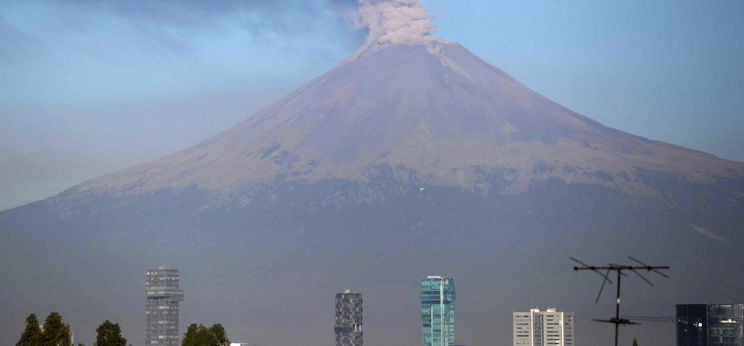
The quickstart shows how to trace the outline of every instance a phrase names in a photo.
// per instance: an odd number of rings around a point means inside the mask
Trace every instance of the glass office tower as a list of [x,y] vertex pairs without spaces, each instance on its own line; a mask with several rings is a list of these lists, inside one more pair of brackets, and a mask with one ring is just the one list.
[[171,346],[179,346],[179,302],[183,301],[183,291],[179,289],[179,270],[171,269],[164,267],[160,267],[157,269],[151,269],[147,271],[146,287],[146,345]]
[[454,310],[455,296],[455,284],[454,279],[440,276],[429,276],[425,279],[421,280],[421,297],[422,337],[423,346],[449,346],[454,345],[455,339],[455,314]]
[[356,293],[351,290],[346,290],[342,293],[336,294],[335,305],[335,315],[336,317],[334,329],[336,346],[363,346],[363,331],[362,327],[363,319],[363,301],[361,293]]
[[676,306],[677,336],[677,346],[744,346],[744,304],[684,304]]

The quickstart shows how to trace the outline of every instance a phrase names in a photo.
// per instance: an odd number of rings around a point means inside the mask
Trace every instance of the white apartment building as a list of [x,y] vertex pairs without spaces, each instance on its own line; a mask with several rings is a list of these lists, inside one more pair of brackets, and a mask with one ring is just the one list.
[[574,341],[573,312],[559,312],[554,308],[548,308],[544,312],[536,308],[526,312],[513,312],[513,346],[574,346]]

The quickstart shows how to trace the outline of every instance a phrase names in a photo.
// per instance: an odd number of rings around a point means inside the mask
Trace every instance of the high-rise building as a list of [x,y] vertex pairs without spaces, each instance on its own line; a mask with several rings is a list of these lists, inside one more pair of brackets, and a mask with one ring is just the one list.
[[454,306],[456,297],[455,292],[455,281],[451,278],[440,276],[429,276],[425,279],[421,280],[421,294],[422,340],[423,346],[449,346],[454,345],[455,339],[455,315]]
[[744,304],[682,304],[676,306],[676,322],[677,346],[744,346]]
[[536,308],[526,312],[513,312],[513,346],[574,346],[574,339],[573,312],[559,312],[554,308],[548,308],[544,312]]
[[179,289],[179,270],[171,269],[164,267],[160,267],[156,269],[151,269],[147,271],[146,280],[146,299],[145,303],[146,307],[146,345],[171,346],[179,346],[179,302],[183,301],[183,291]]
[[336,346],[359,346],[363,345],[363,331],[362,327],[363,321],[363,301],[361,293],[357,293],[350,290],[346,290],[342,293],[336,294],[335,303],[335,325],[334,327]]

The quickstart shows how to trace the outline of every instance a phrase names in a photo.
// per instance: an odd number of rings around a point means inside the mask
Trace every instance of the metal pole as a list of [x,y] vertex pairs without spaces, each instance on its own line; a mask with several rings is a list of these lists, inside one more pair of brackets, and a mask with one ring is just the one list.
[[615,346],[618,346],[619,331],[620,319],[620,293],[621,270],[619,267],[617,270],[617,296],[616,305],[615,328]]
[[[628,325],[639,324],[627,319],[620,319],[621,289],[621,278],[623,270],[629,270],[634,272],[640,276],[644,281],[653,286],[651,282],[635,270],[644,270],[651,271],[663,277],[669,277],[665,274],[658,271],[670,269],[670,266],[651,266],[641,262],[631,257],[632,260],[644,266],[628,266],[609,263],[609,266],[590,266],[577,259],[570,257],[570,259],[582,265],[581,267],[577,266],[573,267],[575,271],[582,270],[591,270],[603,277],[603,282],[597,297],[598,301],[606,282],[611,282],[607,277],[610,271],[617,271],[616,313],[614,318],[607,320],[596,319],[595,321],[615,324],[615,346],[619,346],[619,328],[620,324],[630,324]],[[605,270],[608,271],[604,274],[599,270]]]

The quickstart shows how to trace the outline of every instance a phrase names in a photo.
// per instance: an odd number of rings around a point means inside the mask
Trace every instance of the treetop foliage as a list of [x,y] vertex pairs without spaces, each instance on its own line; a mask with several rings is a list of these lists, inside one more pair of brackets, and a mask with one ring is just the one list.
[[39,324],[38,317],[34,314],[29,315],[26,320],[26,326],[16,346],[72,346],[71,337],[71,329],[69,325],[63,323],[61,314],[52,311],[47,317],[43,326]]
[[206,326],[199,324],[193,323],[188,326],[182,342],[182,346],[229,346],[230,342],[224,328],[221,324],[215,324],[208,328]]
[[118,323],[113,323],[107,320],[96,329],[97,333],[96,341],[94,346],[126,346],[127,340],[121,336],[121,329]]

